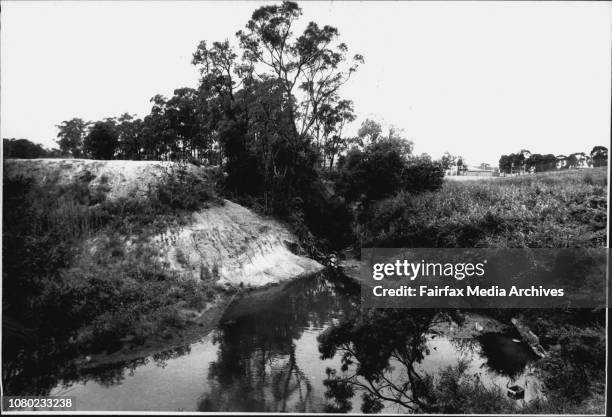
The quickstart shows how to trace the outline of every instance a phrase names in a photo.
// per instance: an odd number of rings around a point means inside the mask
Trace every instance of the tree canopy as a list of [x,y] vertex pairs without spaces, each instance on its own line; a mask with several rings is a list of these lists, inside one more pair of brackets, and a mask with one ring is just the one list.
[[74,118],[67,121],[63,121],[60,125],[56,125],[59,131],[57,135],[58,140],[57,142],[62,152],[69,154],[76,158],[82,157],[83,151],[83,143],[87,130],[88,124],[80,118]]

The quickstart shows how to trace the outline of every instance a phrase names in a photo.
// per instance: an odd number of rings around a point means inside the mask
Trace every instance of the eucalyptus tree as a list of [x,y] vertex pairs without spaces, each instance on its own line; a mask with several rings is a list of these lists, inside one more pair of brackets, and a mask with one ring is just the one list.
[[[359,54],[347,59],[348,49],[345,44],[338,41],[339,33],[336,28],[326,25],[322,27],[311,21],[299,35],[294,33],[302,11],[296,3],[286,2],[279,5],[263,6],[254,11],[245,28],[237,32],[238,52],[227,41],[211,43],[201,42],[193,56],[193,64],[199,68],[201,76],[199,94],[208,130],[213,138],[219,142],[228,176],[227,183],[231,189],[263,197],[265,207],[269,208],[281,200],[285,203],[305,196],[316,177],[315,165],[323,149],[313,146],[317,128],[321,129],[327,124],[327,134],[332,139],[343,119],[348,120],[348,103],[339,99],[339,88],[348,81],[364,58]],[[324,120],[331,114],[327,109],[339,106],[338,112],[343,114],[340,121]],[[342,147],[338,144],[328,148],[333,152]]]
[[333,100],[337,94],[341,86],[347,82],[363,61],[363,56],[355,54],[347,63],[348,46],[344,43],[338,42],[339,32],[337,28],[327,25],[320,27],[316,22],[309,22],[302,34],[298,36],[294,35],[293,29],[297,20],[301,17],[302,11],[296,3],[287,1],[279,5],[263,6],[256,10],[247,24],[245,30],[240,30],[237,34],[243,53],[243,63],[256,77],[263,73],[270,73],[277,79],[284,90],[287,105],[294,95],[301,97],[296,103],[297,109],[290,105],[288,109],[294,125],[294,131],[300,139],[312,133],[311,129],[319,116],[319,110],[322,105]]
[[136,118],[128,113],[124,113],[116,119],[116,128],[119,142],[118,146],[117,157],[121,159],[134,160],[142,160],[144,141],[142,133],[143,127],[143,122],[140,118]]
[[60,150],[64,153],[68,153],[77,159],[83,155],[83,142],[88,131],[89,123],[80,118],[73,118],[69,120],[64,121],[59,125],[55,125],[58,129],[57,140]]
[[[353,103],[349,100],[338,100],[331,104],[325,103],[320,108],[321,114],[317,123],[317,146],[322,148],[323,164],[324,168],[328,162],[330,171],[332,170],[336,157],[347,150],[350,141],[343,137],[343,130],[348,123],[353,122],[356,118],[353,108]],[[319,130],[321,130],[322,141],[319,145]]]
[[362,122],[357,134],[358,140],[358,144],[362,147],[372,144],[376,143],[382,136],[382,127],[380,123],[370,119],[366,119],[366,120]]

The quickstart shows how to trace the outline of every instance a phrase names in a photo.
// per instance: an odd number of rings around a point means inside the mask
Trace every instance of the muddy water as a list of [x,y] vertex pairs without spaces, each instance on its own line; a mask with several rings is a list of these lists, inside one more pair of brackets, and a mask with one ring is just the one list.
[[[248,296],[229,308],[219,326],[196,343],[158,355],[145,358],[128,366],[101,371],[76,383],[58,384],[50,393],[73,396],[79,410],[166,411],[247,411],[290,412],[325,412],[329,404],[324,383],[327,368],[340,368],[339,355],[325,361],[320,358],[317,336],[359,307],[359,287],[346,278],[319,274]],[[525,344],[513,342],[511,337],[497,334],[484,335],[479,339],[452,339],[427,334],[426,357],[418,366],[418,371],[435,374],[447,366],[457,364],[462,358],[469,363],[468,372],[477,376],[487,386],[505,387],[516,383],[526,388],[526,402],[539,395],[538,381],[531,373],[530,363],[535,359]],[[354,395],[351,411],[360,412],[361,395]],[[384,412],[406,412],[394,405],[385,404]]]

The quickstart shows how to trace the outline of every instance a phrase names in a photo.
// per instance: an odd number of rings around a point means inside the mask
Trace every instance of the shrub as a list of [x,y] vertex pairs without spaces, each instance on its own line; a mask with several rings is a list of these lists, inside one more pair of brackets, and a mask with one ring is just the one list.
[[434,384],[432,396],[434,405],[433,408],[436,413],[446,414],[501,413],[512,413],[514,411],[514,405],[508,398],[503,390],[496,386],[488,388],[478,379],[466,373],[468,366],[467,362],[462,360],[455,366],[445,368],[440,374],[437,382]]
[[403,170],[401,178],[401,189],[415,193],[433,190],[438,190],[442,187],[444,175],[444,172],[441,165],[426,159],[415,159],[408,164]]
[[362,151],[356,148],[349,151],[339,162],[339,170],[337,177],[336,190],[348,201],[375,201],[392,195],[402,190],[416,193],[431,190],[436,190],[441,187],[444,174],[441,165],[424,158],[410,156],[404,143],[401,140],[386,138],[369,145]]
[[598,383],[603,384],[605,380],[606,338],[603,328],[590,326],[580,327],[565,324],[549,328],[543,333],[549,344],[554,344],[550,356],[538,362],[538,371],[544,383],[545,388],[550,395],[556,398],[567,399],[573,402],[580,402],[592,394]]
[[181,165],[176,168],[171,169],[165,172],[160,182],[157,186],[153,197],[162,205],[170,209],[187,210],[196,210],[204,207],[208,207],[208,204],[219,201],[214,190],[214,186],[211,182],[189,170],[185,165]]

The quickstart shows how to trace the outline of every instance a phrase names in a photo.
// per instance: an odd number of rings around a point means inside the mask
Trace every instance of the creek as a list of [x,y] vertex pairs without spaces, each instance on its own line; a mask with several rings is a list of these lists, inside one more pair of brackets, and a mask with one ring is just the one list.
[[[318,274],[244,295],[227,309],[217,327],[205,335],[197,342],[119,366],[111,366],[82,376],[76,381],[64,380],[56,384],[49,394],[70,396],[75,399],[77,410],[156,411],[213,411],[326,412],[330,403],[324,383],[327,368],[341,369],[339,354],[330,359],[321,359],[317,337],[328,328],[337,324],[348,314],[360,308],[360,290],[358,284],[346,277],[324,271]],[[525,343],[516,341],[516,336],[497,333],[486,333],[477,338],[455,339],[431,333],[425,335],[425,358],[414,368],[420,373],[438,374],[445,367],[455,365],[463,358],[468,364],[467,373],[472,374],[489,387],[498,386],[505,391],[508,385],[517,384],[525,388],[525,402],[541,395],[537,378],[533,373],[532,364],[536,357]],[[356,395],[350,399],[352,412],[360,412],[362,396]],[[397,405],[384,403],[383,412],[407,412]]]

